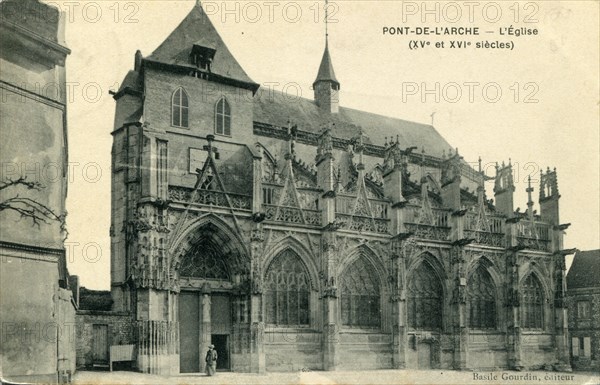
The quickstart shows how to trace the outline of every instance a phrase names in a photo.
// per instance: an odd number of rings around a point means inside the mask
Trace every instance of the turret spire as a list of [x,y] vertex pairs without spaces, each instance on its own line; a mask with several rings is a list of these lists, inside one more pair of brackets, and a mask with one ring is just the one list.
[[526,190],[528,197],[527,205],[528,209],[527,210],[530,221],[533,221],[534,216],[533,215],[533,207],[534,203],[532,199],[532,194],[534,190],[531,185],[531,176],[528,176],[528,186]]
[[339,94],[340,84],[336,78],[328,47],[328,39],[329,35],[328,28],[328,5],[327,0],[325,2],[325,47],[324,51],[316,79],[313,84],[316,104],[323,110],[329,113],[337,113],[339,110]]

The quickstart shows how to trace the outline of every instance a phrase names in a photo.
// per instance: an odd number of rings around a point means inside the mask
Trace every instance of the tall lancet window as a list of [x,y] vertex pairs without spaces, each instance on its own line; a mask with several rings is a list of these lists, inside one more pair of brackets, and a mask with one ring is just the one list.
[[380,308],[380,300],[379,281],[369,262],[363,258],[358,258],[345,269],[344,273],[340,275],[341,307],[341,315],[342,325],[351,327],[362,328],[379,328],[381,323]]
[[267,269],[265,282],[266,296],[265,294],[266,321],[268,324],[284,326],[309,326],[309,313],[310,283],[307,270],[304,264],[298,255],[290,249],[287,249],[276,256]]
[[538,279],[534,274],[530,274],[524,282],[522,288],[522,301],[521,305],[522,311],[522,327],[525,329],[543,329],[543,293],[541,285]]
[[189,127],[188,121],[189,117],[189,100],[188,96],[186,92],[183,88],[179,88],[173,93],[172,98],[172,125],[178,127],[182,127],[186,128]]
[[225,98],[221,98],[216,104],[215,119],[215,134],[229,136],[231,135],[231,109],[229,104]]
[[428,262],[422,262],[418,268],[416,268],[409,278],[408,287],[408,326],[413,329],[430,330],[436,330],[441,328],[442,324],[442,308],[443,290],[439,278],[431,266]]
[[492,329],[496,327],[496,314],[495,291],[495,287],[490,275],[485,267],[480,265],[473,273],[469,279],[468,284],[469,316],[469,327],[479,329]]

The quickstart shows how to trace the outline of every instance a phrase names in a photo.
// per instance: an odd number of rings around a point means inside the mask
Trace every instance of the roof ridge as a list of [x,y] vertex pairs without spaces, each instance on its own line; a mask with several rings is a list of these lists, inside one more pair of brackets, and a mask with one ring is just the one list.
[[211,48],[216,50],[211,66],[210,72],[225,78],[256,84],[247,74],[229,50],[221,36],[198,1],[188,14],[156,49],[152,53],[147,59],[167,64],[185,66],[196,69],[189,58],[194,44]]
[[[375,116],[393,120],[422,126],[426,127],[431,128],[437,131],[434,126],[428,124],[400,118],[373,112],[369,111],[362,110],[355,108],[343,106],[340,105],[340,110],[344,110],[363,114],[367,114]],[[271,93],[283,95],[289,95],[284,92],[279,90],[271,89],[265,89],[261,88],[257,94],[262,97],[269,98],[268,93]],[[302,96],[298,96],[296,97],[311,104],[317,106],[314,100],[310,98]],[[263,93],[268,96],[261,96]],[[290,104],[293,100],[289,100]]]

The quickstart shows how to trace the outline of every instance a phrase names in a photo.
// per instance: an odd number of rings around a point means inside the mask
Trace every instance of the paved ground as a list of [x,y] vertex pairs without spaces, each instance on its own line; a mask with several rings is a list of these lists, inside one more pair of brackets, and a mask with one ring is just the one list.
[[380,370],[382,371],[306,372],[280,373],[270,373],[263,375],[241,373],[219,372],[215,377],[209,377],[202,375],[184,375],[168,377],[121,371],[111,372],[97,372],[81,371],[77,372],[73,380],[74,385],[119,384],[138,385],[152,385],[223,384],[251,385],[256,384],[281,385],[298,385],[369,384],[393,385],[398,384],[461,384],[483,384],[487,385],[502,384],[516,384],[520,385],[539,384],[548,385],[578,384],[595,385],[600,384],[600,378],[598,374],[588,373],[562,373],[533,371],[529,372],[480,372],[430,371]]

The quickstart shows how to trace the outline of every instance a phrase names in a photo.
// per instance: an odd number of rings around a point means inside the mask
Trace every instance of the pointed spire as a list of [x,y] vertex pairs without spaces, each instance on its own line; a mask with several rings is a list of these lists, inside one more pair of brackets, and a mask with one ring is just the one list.
[[422,184],[424,183],[425,179],[425,151],[424,147],[422,147],[420,163],[420,179]]
[[531,185],[531,176],[528,176],[528,187],[526,191],[528,195],[528,201],[527,203],[528,209],[527,209],[530,221],[531,220],[533,220],[533,207],[534,203],[532,199],[532,193],[534,190]]
[[328,39],[329,35],[328,30],[328,2],[329,1],[325,0],[325,48],[321,62],[318,72],[317,77],[313,85],[321,81],[326,81],[333,82],[339,90],[339,83],[335,75],[331,58],[329,53],[328,44]]
[[335,114],[339,112],[339,96],[340,84],[336,77],[333,66],[328,47],[328,29],[327,0],[325,3],[325,47],[318,73],[313,85],[315,99],[314,100],[321,110],[330,114]]
[[317,77],[312,86],[319,82],[332,82],[339,90],[340,84],[336,77],[333,66],[328,47],[328,41],[326,41],[325,48],[322,58],[320,66],[318,72]]

